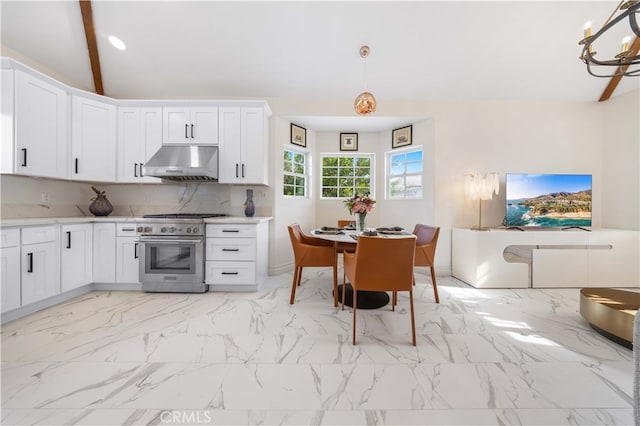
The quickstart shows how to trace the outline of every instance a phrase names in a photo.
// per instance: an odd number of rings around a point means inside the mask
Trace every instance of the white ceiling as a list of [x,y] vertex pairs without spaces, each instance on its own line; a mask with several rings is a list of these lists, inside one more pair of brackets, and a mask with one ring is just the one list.
[[[609,16],[619,1],[499,1],[329,2],[105,1],[92,1],[105,94],[114,98],[135,99],[204,98],[294,98],[341,99],[351,102],[364,87],[374,93],[380,104],[386,100],[423,99],[455,99],[597,101],[609,80],[592,77],[578,58],[584,22],[593,20],[595,28]],[[25,60],[72,86],[93,91],[93,83],[78,1],[0,1],[2,53]],[[614,94],[621,94],[640,87],[640,78],[624,78]],[[118,51],[105,40],[111,34],[120,37],[128,47],[126,51]],[[357,51],[363,43],[371,46],[371,55],[364,64]],[[598,46],[599,55],[619,49],[619,42],[611,46]]]

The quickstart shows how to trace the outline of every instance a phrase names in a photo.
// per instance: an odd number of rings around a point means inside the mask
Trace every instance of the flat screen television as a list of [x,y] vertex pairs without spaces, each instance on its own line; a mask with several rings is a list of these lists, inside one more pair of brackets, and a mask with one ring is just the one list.
[[589,227],[592,223],[592,176],[588,174],[524,174],[508,173],[506,177],[506,226],[523,227],[529,226],[552,227]]

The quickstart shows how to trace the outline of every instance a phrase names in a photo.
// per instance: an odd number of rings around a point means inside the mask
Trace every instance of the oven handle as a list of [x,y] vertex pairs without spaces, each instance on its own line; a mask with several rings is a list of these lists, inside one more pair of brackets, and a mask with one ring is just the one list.
[[140,237],[138,243],[164,244],[187,243],[200,243],[203,241],[203,237],[187,238],[182,238],[176,239],[164,238],[160,239],[153,237],[150,238],[146,237]]

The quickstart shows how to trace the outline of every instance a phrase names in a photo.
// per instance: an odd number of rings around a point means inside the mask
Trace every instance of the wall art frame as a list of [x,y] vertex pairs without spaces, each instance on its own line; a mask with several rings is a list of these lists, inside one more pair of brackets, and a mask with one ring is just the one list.
[[392,149],[407,146],[412,144],[412,125],[407,126],[395,129],[392,132]]
[[358,133],[340,133],[340,151],[358,151]]
[[306,148],[306,128],[304,128],[295,124],[291,123],[290,128],[290,143],[296,145]]

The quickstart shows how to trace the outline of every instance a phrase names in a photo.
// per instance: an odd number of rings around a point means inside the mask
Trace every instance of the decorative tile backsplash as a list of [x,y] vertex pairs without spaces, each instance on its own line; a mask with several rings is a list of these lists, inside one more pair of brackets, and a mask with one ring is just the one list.
[[[2,175],[0,179],[1,199],[0,217],[5,219],[51,217],[71,217],[92,216],[88,208],[95,194],[91,188],[92,185],[105,192],[114,209],[111,216],[131,216],[135,217],[153,213],[182,212],[188,213],[203,212],[225,213],[236,216],[243,216],[247,187],[204,182],[148,184],[111,184],[89,183],[9,175]],[[256,187],[254,199],[256,206],[256,216],[271,216],[273,209],[270,200],[267,187]]]

